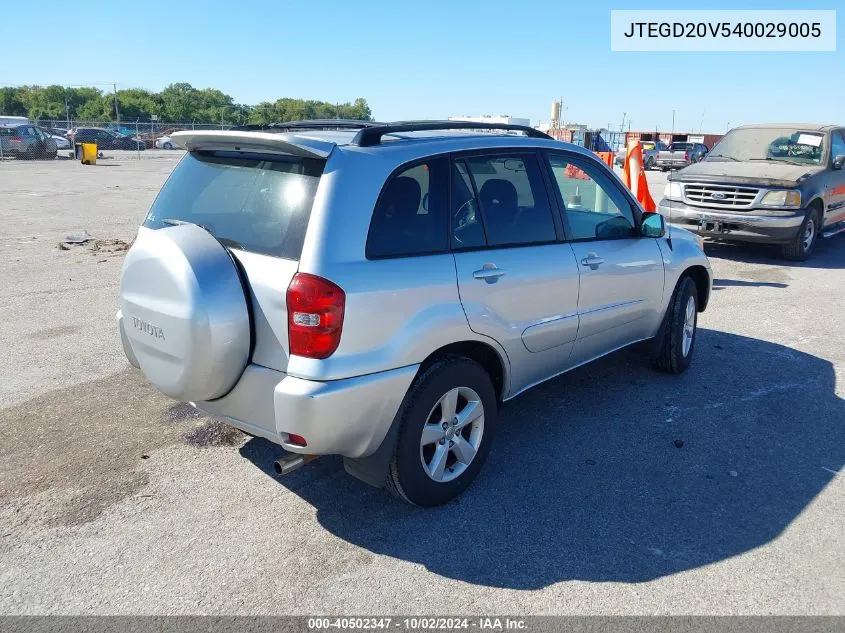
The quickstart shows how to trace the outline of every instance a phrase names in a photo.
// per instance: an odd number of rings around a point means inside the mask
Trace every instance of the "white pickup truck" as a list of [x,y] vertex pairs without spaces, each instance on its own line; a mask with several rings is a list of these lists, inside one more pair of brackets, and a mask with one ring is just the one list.
[[667,149],[657,152],[656,161],[656,167],[664,171],[671,169],[679,169],[701,160],[708,153],[708,149],[703,143],[685,142],[672,142]]

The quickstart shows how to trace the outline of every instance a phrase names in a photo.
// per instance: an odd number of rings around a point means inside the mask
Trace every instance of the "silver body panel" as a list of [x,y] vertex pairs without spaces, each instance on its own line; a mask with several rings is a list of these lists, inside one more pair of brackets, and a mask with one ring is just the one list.
[[[625,186],[588,150],[555,141],[507,135],[469,134],[387,141],[371,148],[336,144],[339,134],[321,134],[207,133],[183,134],[180,144],[189,148],[249,147],[251,151],[274,151],[312,157],[325,155],[327,162],[317,189],[299,262],[232,250],[248,281],[254,321],[255,347],[234,389],[214,401],[193,401],[194,406],[251,433],[264,437],[294,452],[314,454],[331,453],[356,458],[372,454],[382,442],[421,363],[444,346],[467,341],[484,344],[494,351],[504,370],[501,400],[508,400],[528,388],[587,361],[656,334],[678,279],[690,266],[701,266],[712,281],[709,264],[693,235],[685,231],[673,232],[671,249],[667,238],[637,238],[537,245],[368,261],[365,249],[373,209],[386,180],[402,164],[430,156],[477,149],[505,148],[570,152],[601,166],[620,189]],[[323,361],[288,354],[285,290],[296,271],[320,276],[342,287],[346,296],[343,330],[338,349]],[[506,272],[492,282],[472,275],[487,263]],[[307,448],[286,442],[288,432],[307,437]],[[132,250],[141,249],[154,231],[141,230]],[[596,269],[581,262],[592,253],[604,259]],[[126,310],[119,325],[126,348]],[[135,358],[131,346],[126,356]]]

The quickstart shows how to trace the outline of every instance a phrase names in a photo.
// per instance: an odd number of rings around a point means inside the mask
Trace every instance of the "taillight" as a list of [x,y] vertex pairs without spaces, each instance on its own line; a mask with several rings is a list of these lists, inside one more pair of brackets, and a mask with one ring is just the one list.
[[14,136],[10,137],[10,139],[11,142],[19,143],[23,142],[23,138],[19,136]]
[[307,446],[307,442],[303,436],[297,434],[289,433],[287,435],[287,442],[291,444],[303,447]]
[[339,345],[344,317],[345,293],[339,286],[323,278],[305,273],[296,273],[287,289],[286,300],[288,315],[289,353],[310,358],[321,359],[331,356]]
[[689,161],[689,152],[685,152],[684,159],[685,161]]

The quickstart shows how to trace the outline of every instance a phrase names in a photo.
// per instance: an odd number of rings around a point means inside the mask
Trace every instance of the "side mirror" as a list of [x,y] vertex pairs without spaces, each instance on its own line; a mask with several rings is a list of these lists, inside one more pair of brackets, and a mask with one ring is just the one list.
[[833,163],[833,170],[841,170],[845,164],[845,155],[839,154],[834,158]]
[[640,233],[643,237],[658,238],[663,237],[666,231],[664,218],[660,213],[647,212],[643,214],[640,226]]

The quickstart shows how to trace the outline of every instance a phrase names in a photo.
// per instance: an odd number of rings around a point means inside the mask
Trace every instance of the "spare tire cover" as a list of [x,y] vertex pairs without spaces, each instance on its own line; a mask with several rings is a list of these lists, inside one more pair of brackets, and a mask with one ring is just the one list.
[[251,344],[250,316],[242,283],[230,253],[208,232],[196,225],[186,224],[156,230],[142,229],[124,261],[120,290],[124,328],[141,369],[150,382],[169,397],[184,401],[211,400],[225,395],[238,381],[248,361]]

